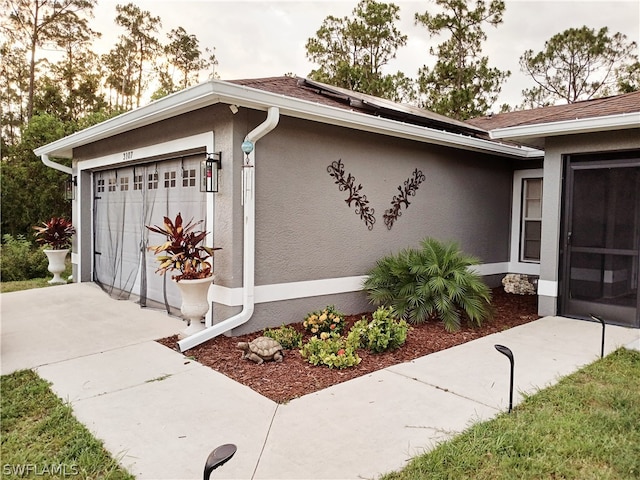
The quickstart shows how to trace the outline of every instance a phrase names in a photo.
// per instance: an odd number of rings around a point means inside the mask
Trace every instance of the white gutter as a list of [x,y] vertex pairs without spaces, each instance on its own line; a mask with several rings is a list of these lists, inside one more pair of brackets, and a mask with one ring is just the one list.
[[326,105],[218,80],[212,80],[173,94],[144,106],[75,133],[34,150],[37,156],[44,153],[64,157],[71,157],[73,148],[75,148],[191,111],[218,103],[227,103],[260,110],[270,107],[278,107],[282,115],[330,124],[348,128],[398,137],[420,142],[442,145],[454,148],[522,158],[534,158],[543,156],[545,152],[531,148],[514,146],[468,136],[420,126]]
[[640,128],[640,113],[634,111],[633,113],[619,114],[600,117],[577,119],[553,122],[534,124],[501,128],[497,128],[490,131],[490,137],[494,139],[511,139],[516,140],[522,138],[536,138],[540,137],[597,132],[623,129]]
[[245,136],[245,140],[254,143],[254,150],[248,154],[248,161],[243,162],[243,208],[244,220],[243,265],[243,308],[240,313],[178,342],[179,350],[183,352],[245,323],[250,319],[254,312],[255,298],[255,143],[273,130],[279,122],[280,112],[277,107],[269,107],[266,120]]
[[74,174],[72,168],[50,160],[48,155],[44,153],[40,155],[42,163],[48,167],[61,171],[70,175]]

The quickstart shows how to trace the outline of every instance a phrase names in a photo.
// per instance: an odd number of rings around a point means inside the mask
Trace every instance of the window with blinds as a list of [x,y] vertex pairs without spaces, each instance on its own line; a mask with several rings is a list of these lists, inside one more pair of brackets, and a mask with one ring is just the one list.
[[523,184],[522,218],[520,260],[524,262],[540,262],[541,238],[542,214],[542,178],[524,178]]

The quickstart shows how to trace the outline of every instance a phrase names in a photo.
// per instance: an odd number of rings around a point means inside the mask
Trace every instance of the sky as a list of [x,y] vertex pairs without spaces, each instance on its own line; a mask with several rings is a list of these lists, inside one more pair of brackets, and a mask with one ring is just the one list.
[[[214,47],[218,62],[216,72],[222,80],[279,76],[289,73],[306,77],[316,66],[306,58],[305,42],[313,36],[327,16],[351,16],[358,0],[273,1],[221,0],[136,0],[135,4],[162,20],[162,31],[159,36],[162,42],[167,42],[166,34],[172,29],[181,27],[198,38],[201,49]],[[489,65],[504,70],[510,70],[512,74],[504,85],[495,109],[502,103],[521,104],[521,89],[532,86],[532,80],[520,72],[519,58],[528,48],[538,53],[550,37],[569,28],[587,27],[597,29],[608,27],[610,33],[621,32],[630,40],[640,44],[640,0],[599,1],[595,0],[505,0],[506,6],[503,23],[497,27],[484,27],[488,38],[483,47],[483,54],[489,57]],[[401,20],[397,25],[403,34],[408,36],[407,45],[400,49],[385,73],[403,72],[414,79],[420,66],[433,64],[434,58],[429,53],[429,48],[442,42],[443,38],[430,38],[425,27],[414,25],[414,13],[434,12],[435,4],[429,1],[400,1],[392,1],[400,7]],[[129,0],[99,0],[90,26],[104,35],[94,46],[96,53],[105,53],[114,46],[122,30],[114,23],[116,4],[127,4]]]

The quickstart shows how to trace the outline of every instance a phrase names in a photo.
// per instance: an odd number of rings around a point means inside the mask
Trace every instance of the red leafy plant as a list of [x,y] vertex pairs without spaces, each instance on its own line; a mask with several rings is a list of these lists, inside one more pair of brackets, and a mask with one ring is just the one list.
[[52,217],[49,221],[41,223],[44,226],[33,226],[33,229],[37,231],[36,235],[36,241],[42,245],[47,246],[54,250],[63,250],[71,247],[71,240],[76,231],[71,222],[61,217]]
[[160,245],[147,247],[156,254],[166,253],[155,257],[160,264],[156,272],[163,275],[168,271],[179,270],[179,274],[171,277],[177,281],[185,279],[203,279],[212,275],[212,266],[207,259],[214,257],[214,251],[221,249],[201,245],[207,235],[206,231],[195,231],[196,227],[204,221],[194,222],[192,218],[185,226],[180,212],[173,222],[169,217],[164,217],[164,228],[156,225],[145,227],[151,231],[166,236],[166,242]]

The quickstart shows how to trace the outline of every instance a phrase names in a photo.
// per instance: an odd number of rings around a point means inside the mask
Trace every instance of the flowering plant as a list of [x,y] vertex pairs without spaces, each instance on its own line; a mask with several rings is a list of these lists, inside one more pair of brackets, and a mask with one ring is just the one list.
[[321,339],[316,336],[312,337],[303,347],[300,351],[301,356],[313,365],[324,365],[330,368],[337,368],[341,369],[356,366],[361,362],[361,358],[357,355],[356,350],[357,346],[337,333],[328,333],[324,332],[326,339]]
[[407,336],[410,327],[406,321],[398,319],[392,307],[384,307],[380,306],[372,315],[372,320],[368,322],[365,317],[355,323],[349,332],[348,339],[358,345],[358,347],[366,348],[375,353],[379,353],[384,351],[397,349],[405,343]]
[[41,226],[33,226],[33,229],[37,231],[36,236],[36,241],[41,244],[49,247],[54,250],[61,250],[69,248],[71,245],[71,240],[76,231],[71,222],[61,217],[53,217],[47,222],[43,222]]
[[214,255],[214,250],[220,249],[201,245],[208,232],[194,230],[202,221],[195,222],[191,220],[185,226],[179,212],[173,223],[168,217],[164,217],[164,228],[157,226],[145,226],[152,232],[163,234],[166,238],[166,242],[160,245],[147,247],[157,254],[163,252],[167,254],[156,257],[160,264],[156,272],[163,275],[168,271],[179,270],[180,274],[172,276],[174,280],[179,281],[183,279],[203,279],[212,275],[212,265],[206,260]]
[[336,310],[335,306],[331,305],[320,311],[316,311],[308,314],[303,321],[303,325],[307,331],[313,334],[330,333],[335,333],[340,334],[344,326],[344,315]]

